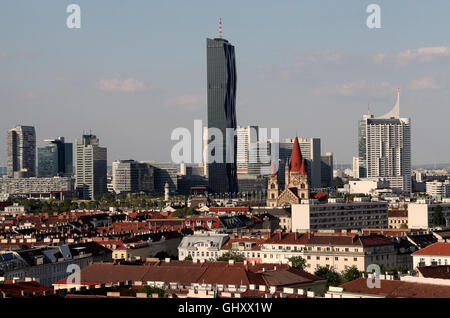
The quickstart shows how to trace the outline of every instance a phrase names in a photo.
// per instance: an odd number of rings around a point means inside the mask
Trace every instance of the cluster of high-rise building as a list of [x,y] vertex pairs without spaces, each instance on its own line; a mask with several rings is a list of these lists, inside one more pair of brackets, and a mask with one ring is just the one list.
[[[321,154],[321,140],[317,138],[289,138],[281,141],[271,139],[256,125],[238,126],[236,115],[236,62],[234,46],[221,36],[206,41],[207,69],[207,111],[208,123],[203,132],[203,163],[198,166],[181,165],[179,170],[171,163],[137,162],[133,160],[121,160],[113,162],[111,183],[108,189],[107,158],[107,149],[101,146],[98,138],[91,134],[84,134],[76,139],[74,144],[66,142],[64,137],[46,140],[48,144],[38,149],[36,166],[36,133],[33,126],[18,126],[10,130],[7,137],[7,178],[32,178],[75,177],[74,192],[80,199],[93,199],[111,190],[117,193],[164,193],[167,186],[170,193],[189,194],[192,187],[207,186],[209,193],[227,193],[233,195],[248,192],[257,192],[270,201],[270,205],[277,205],[283,191],[294,187],[290,173],[301,167],[292,167],[293,154],[301,157],[302,173],[305,177],[305,185],[309,192],[333,187],[333,153]],[[389,113],[379,117],[367,113],[358,124],[358,156],[353,158],[353,178],[363,180],[381,180],[397,192],[411,193],[411,128],[409,118],[399,118],[399,92],[396,103]],[[272,187],[276,180],[277,194]]]

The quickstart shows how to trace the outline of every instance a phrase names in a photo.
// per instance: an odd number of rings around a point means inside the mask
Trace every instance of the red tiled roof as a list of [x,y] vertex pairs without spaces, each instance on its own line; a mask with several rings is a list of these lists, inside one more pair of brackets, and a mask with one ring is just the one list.
[[380,280],[380,288],[369,288],[367,285],[367,278],[360,278],[338,286],[343,288],[344,292],[351,293],[360,294],[377,295],[392,298],[450,298],[450,286],[415,283],[397,280]]
[[308,234],[306,233],[294,233],[296,232],[285,233],[277,232],[272,234],[270,238],[263,243],[266,244],[305,244],[309,241]]
[[36,296],[43,296],[44,292],[52,294],[53,293],[53,289],[43,285],[35,281],[27,282],[22,282],[13,284],[12,282],[7,281],[0,285],[0,293],[3,292],[9,297],[27,297],[22,295],[23,291],[28,293],[31,296],[35,295]]
[[[179,282],[184,285],[189,285],[193,283],[223,284],[230,285],[247,285],[251,284],[260,285],[270,283],[268,284],[289,286],[291,284],[298,284],[321,280],[320,278],[308,273],[291,268],[286,264],[248,264],[240,263],[230,264],[227,262],[212,262],[196,263],[184,261],[171,261],[140,265],[121,265],[110,263],[92,263],[81,271],[81,281],[83,285],[91,284],[112,283],[123,282],[128,280],[135,281],[162,281],[166,283],[175,282]],[[62,279],[54,284],[66,284],[66,280]]]
[[417,267],[417,269],[423,277],[430,278],[450,279],[450,266],[448,265],[440,265],[438,266],[431,266]]
[[420,255],[439,256],[450,256],[450,243],[442,242],[438,242],[433,244],[432,244],[413,253],[412,255]]
[[388,217],[403,217],[407,218],[408,216],[408,211],[406,210],[388,210]]

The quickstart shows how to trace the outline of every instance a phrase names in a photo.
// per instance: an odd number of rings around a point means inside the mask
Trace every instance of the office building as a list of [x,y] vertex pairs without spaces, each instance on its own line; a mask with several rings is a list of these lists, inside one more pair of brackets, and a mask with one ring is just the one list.
[[[236,121],[236,74],[235,53],[234,46],[220,36],[219,38],[211,39],[207,39],[207,87],[208,121],[208,133],[213,134],[212,128],[218,129],[222,134],[222,140],[216,140],[209,135],[208,153],[212,157],[208,159],[208,171],[209,191],[213,193],[237,192],[237,170],[236,166],[237,148],[237,136],[234,135],[237,126]],[[232,134],[227,138],[227,129],[231,130]],[[216,158],[215,163],[211,158]]]
[[154,170],[154,191],[160,195],[164,194],[164,190],[166,183],[169,185],[169,190],[171,194],[176,193],[178,189],[178,185],[177,168],[171,163],[162,163],[150,162],[150,164]]
[[399,92],[398,92],[396,104],[390,112],[382,116],[375,118],[372,114],[364,115],[358,126],[359,166],[359,178],[377,178],[382,177],[390,182],[390,188],[407,193],[411,192],[411,127],[409,118],[400,118],[399,111]]
[[31,126],[23,126],[19,125],[8,131],[7,138],[7,176],[11,178],[33,177],[36,176],[36,137],[35,128]]
[[324,187],[332,187],[333,185],[333,168],[334,170],[333,163],[333,153],[331,152],[327,152],[326,154],[321,156],[321,186]]
[[132,160],[119,160],[112,163],[112,183],[114,192],[118,194],[125,193],[152,193],[154,190],[154,168],[148,163],[139,162]]
[[59,137],[55,139],[44,140],[50,144],[43,147],[38,148],[38,176],[41,177],[66,176],[72,176],[73,170],[73,147],[72,143],[66,143],[64,137]]
[[268,139],[264,140],[260,133],[259,126],[238,127],[237,128],[237,172],[239,178],[239,174],[268,175],[270,171],[271,163],[271,145]]
[[92,200],[98,196],[100,196],[107,192],[107,149],[103,147],[100,147],[99,139],[94,135],[86,135],[84,134],[75,140],[75,174],[76,180],[75,185],[78,197],[87,200]]

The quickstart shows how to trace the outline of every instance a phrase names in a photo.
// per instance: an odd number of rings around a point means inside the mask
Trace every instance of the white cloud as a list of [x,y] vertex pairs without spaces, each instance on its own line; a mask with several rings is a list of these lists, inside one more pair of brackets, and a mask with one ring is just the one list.
[[206,94],[194,94],[192,95],[185,95],[168,99],[167,101],[166,99],[166,105],[172,106],[173,105],[182,108],[192,109],[196,109],[201,108],[206,106],[207,100]]
[[134,92],[152,90],[152,87],[141,82],[133,78],[120,79],[118,78],[111,78],[105,79],[100,80],[96,83],[96,87],[102,91],[113,92]]
[[355,81],[337,84],[331,85],[326,85],[317,87],[312,91],[314,95],[341,96],[350,96],[358,94],[363,94],[367,96],[380,97],[388,96],[393,92],[394,86],[387,82],[371,82],[364,80],[358,80],[360,81]]
[[408,88],[411,90],[416,90],[435,89],[441,89],[447,87],[440,81],[439,81],[433,77],[429,76],[426,76],[419,79],[413,80],[409,83]]
[[402,66],[408,65],[412,63],[426,63],[430,62],[450,56],[450,47],[441,46],[443,47],[426,47],[414,49],[410,49],[400,52],[396,54],[386,54],[384,53],[375,55],[371,60],[376,64],[393,63]]

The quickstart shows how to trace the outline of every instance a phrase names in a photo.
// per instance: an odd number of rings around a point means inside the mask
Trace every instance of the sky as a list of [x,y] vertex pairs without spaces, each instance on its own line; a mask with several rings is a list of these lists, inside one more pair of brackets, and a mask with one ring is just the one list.
[[[206,126],[206,38],[218,37],[218,18],[223,18],[223,36],[235,46],[237,66],[237,98],[236,105],[238,126],[255,125],[267,128],[279,128],[281,137],[321,138],[322,153],[333,151],[336,163],[349,163],[357,153],[357,122],[368,110],[377,117],[391,109],[395,102],[397,87],[401,90],[400,105],[401,117],[410,117],[412,122],[412,164],[450,163],[449,133],[450,87],[450,0],[435,0],[429,3],[414,0],[372,1],[224,0],[134,0],[130,1],[108,0],[51,0],[43,1],[1,0],[0,10],[0,166],[6,166],[6,132],[18,124],[35,126],[38,146],[44,145],[44,139],[63,136],[71,142],[85,130],[99,136],[101,145],[108,148],[108,162],[121,159],[169,161],[172,147],[177,143],[169,138],[176,127],[185,127],[193,131],[194,120],[201,119]],[[66,25],[67,5],[77,3],[81,9],[81,29],[69,29]],[[373,2],[381,7],[381,29],[368,29],[366,7]]]

